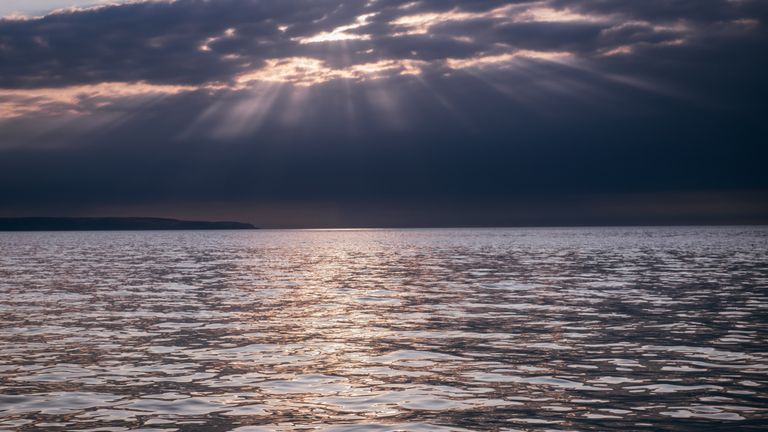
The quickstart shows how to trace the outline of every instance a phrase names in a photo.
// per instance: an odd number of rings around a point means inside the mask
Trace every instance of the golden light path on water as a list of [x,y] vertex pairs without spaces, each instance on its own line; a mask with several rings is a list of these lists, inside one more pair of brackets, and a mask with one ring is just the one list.
[[203,232],[2,233],[0,241],[0,430],[100,430],[224,431],[307,430],[339,431],[528,430],[759,430],[768,418],[768,356],[766,352],[768,292],[768,231],[763,228],[397,230]]

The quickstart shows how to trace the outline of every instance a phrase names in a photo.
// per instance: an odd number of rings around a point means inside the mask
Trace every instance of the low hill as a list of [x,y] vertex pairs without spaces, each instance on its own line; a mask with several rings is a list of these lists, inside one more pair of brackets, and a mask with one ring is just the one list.
[[84,218],[29,217],[22,218],[0,218],[0,231],[98,231],[121,230],[240,230],[257,229],[252,224],[232,222],[189,221],[161,218],[136,218],[132,217]]

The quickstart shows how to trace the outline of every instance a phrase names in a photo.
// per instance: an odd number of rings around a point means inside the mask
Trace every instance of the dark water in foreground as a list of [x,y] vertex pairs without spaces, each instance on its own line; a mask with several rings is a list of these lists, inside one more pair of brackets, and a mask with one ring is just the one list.
[[0,233],[0,430],[213,431],[321,430],[325,431],[570,430],[764,430],[768,415],[768,228],[664,228],[656,229],[560,229],[351,231]]

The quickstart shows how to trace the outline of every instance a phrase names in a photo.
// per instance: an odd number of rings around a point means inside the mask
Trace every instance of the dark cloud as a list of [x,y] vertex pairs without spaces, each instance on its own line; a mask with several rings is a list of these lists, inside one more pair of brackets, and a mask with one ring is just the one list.
[[[116,81],[141,81],[166,84],[195,84],[231,81],[235,75],[260,67],[266,59],[308,56],[324,59],[325,46],[334,42],[304,46],[298,40],[354,24],[360,16],[372,14],[369,24],[349,31],[369,39],[355,42],[358,49],[348,51],[349,63],[368,62],[373,58],[433,60],[467,57],[501,49],[570,50],[577,52],[602,52],[624,45],[659,44],[682,38],[689,39],[702,37],[719,25],[752,19],[763,29],[764,8],[756,1],[728,1],[724,0],[624,2],[617,1],[531,2],[490,1],[388,1],[286,0],[278,2],[269,0],[181,0],[174,2],[147,2],[52,14],[39,19],[0,21],[0,88],[22,88]],[[398,35],[409,30],[396,24],[399,18],[421,14],[449,13],[481,15],[503,7],[509,7],[509,13],[434,23],[429,32],[422,35]],[[515,17],[543,7],[589,14],[595,21],[575,22],[514,22]]]
[[[165,216],[226,215],[275,226],[292,208],[291,225],[318,225],[310,219],[321,218],[325,225],[492,224],[529,223],[597,223],[757,221],[768,217],[764,196],[768,188],[765,111],[768,69],[765,7],[754,1],[518,1],[308,1],[183,1],[130,4],[56,14],[30,21],[0,21],[0,112],[14,110],[18,115],[0,119],[0,214],[73,213],[118,208],[133,214],[156,209]],[[346,27],[357,39],[305,43],[300,40]],[[282,75],[266,82],[260,74],[245,84],[235,84],[238,76],[255,71]],[[397,19],[432,13],[427,30]],[[295,76],[312,79],[311,86],[297,85]],[[100,87],[104,83],[124,83],[127,87]],[[547,54],[569,55],[551,61]],[[61,93],[38,89],[60,87]]]
[[634,19],[663,24],[684,21],[689,21],[704,24],[740,19],[760,14],[764,16],[765,8],[760,0],[650,0],[638,2],[630,2],[618,0],[552,0],[551,5],[557,8],[568,8],[590,14],[598,14],[605,15],[616,14],[625,19]]

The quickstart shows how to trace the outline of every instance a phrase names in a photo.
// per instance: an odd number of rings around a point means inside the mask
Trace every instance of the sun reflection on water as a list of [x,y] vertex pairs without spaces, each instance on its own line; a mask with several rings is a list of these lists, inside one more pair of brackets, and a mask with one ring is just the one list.
[[520,430],[654,430],[698,430],[702,427],[749,427],[765,420],[765,322],[760,313],[766,306],[765,230],[691,229],[648,231],[628,230],[374,230],[231,233],[109,233],[5,234],[0,237],[0,339],[4,348],[0,356],[0,427],[24,430],[126,430],[140,427],[167,430]]

